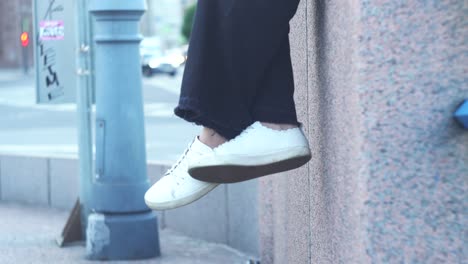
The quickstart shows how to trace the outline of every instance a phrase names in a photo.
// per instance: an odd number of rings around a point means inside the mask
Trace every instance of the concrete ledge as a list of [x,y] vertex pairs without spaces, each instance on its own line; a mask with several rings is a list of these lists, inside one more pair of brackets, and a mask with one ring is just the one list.
[[[225,185],[221,185],[207,195],[196,202],[187,206],[172,210],[163,211],[158,213],[161,228],[169,228],[180,232],[189,236],[213,242],[226,244],[232,247],[254,256],[259,256],[258,219],[257,207],[258,202],[257,191],[258,182],[255,180],[238,184]],[[157,182],[171,166],[155,162],[148,165],[148,174],[151,183]]]
[[50,168],[49,166],[50,184],[50,206],[55,208],[70,209],[72,208],[79,194],[79,165],[77,159],[52,158],[49,160]]
[[0,175],[1,197],[2,200],[11,201],[17,201],[30,204],[45,205],[50,205],[50,196],[49,187],[50,183],[49,170],[49,160],[44,158],[10,156],[9,156],[2,156],[0,159]]
[[227,199],[227,204],[226,206],[229,223],[227,233],[227,244],[234,248],[236,248],[248,253],[256,256],[259,255],[259,231],[258,194],[258,180],[257,180],[234,184],[226,185]]
[[[213,191],[198,201],[188,206],[172,210],[157,212],[160,229],[169,228],[191,237],[218,243],[223,243],[255,257],[259,256],[257,197],[257,180],[233,185],[220,185]],[[71,210],[79,194],[79,168],[78,159],[73,157],[62,157],[24,156],[13,154],[0,153],[0,201],[19,202],[67,210]],[[147,164],[148,177],[151,184],[159,180],[170,167],[167,162],[151,161]]]
[[169,228],[178,230],[192,237],[202,238],[205,240],[226,244],[228,243],[227,236],[228,220],[225,193],[226,195],[226,186],[220,185],[206,196],[196,202],[184,207],[164,212],[165,226]]

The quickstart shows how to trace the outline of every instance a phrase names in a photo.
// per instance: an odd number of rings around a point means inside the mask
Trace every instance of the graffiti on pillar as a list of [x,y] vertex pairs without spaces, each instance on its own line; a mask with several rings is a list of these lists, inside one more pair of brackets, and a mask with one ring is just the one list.
[[46,87],[48,101],[51,101],[64,95],[64,88],[60,83],[60,76],[56,69],[57,53],[53,45],[46,45],[47,41],[56,40],[62,40],[64,37],[64,24],[62,20],[54,20],[54,17],[62,15],[64,8],[62,4],[58,4],[56,0],[49,0],[45,13],[43,14],[42,21],[39,22],[39,33],[37,38],[38,48],[40,58],[39,65],[44,74],[43,81]]

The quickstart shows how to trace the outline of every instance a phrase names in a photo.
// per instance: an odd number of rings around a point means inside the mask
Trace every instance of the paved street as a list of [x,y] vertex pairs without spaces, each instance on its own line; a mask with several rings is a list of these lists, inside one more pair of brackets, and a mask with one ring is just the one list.
[[[25,77],[21,72],[2,70],[0,74],[0,153],[9,153],[33,155],[72,156],[77,156],[77,117],[75,104],[47,105],[35,105],[35,96],[34,77],[31,73]],[[144,78],[144,97],[145,109],[147,153],[148,160],[174,161],[200,129],[195,126],[187,123],[173,115],[173,109],[177,103],[182,75],[182,69],[175,78],[159,75],[149,78]]]
[[[63,248],[58,247],[55,240],[60,234],[68,216],[68,212],[56,209],[10,203],[0,202],[0,214],[2,218],[0,222],[0,264],[20,264],[24,263],[43,264],[98,263],[95,261],[89,261],[85,259],[86,252],[84,243],[79,242]],[[216,264],[222,263],[237,264],[243,264],[248,263],[249,257],[224,245],[211,243],[182,236],[168,229],[160,230],[161,257],[146,260],[132,261],[114,261],[110,263],[143,264]]]

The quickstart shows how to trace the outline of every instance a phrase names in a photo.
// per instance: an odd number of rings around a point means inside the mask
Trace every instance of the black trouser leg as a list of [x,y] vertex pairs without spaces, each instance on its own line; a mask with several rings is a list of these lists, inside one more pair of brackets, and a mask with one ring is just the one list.
[[298,124],[293,97],[294,85],[289,46],[289,22],[296,12],[299,0],[199,0],[189,50],[182,86],[179,104],[175,111],[176,115],[188,121],[211,128],[228,139],[232,139],[253,122],[258,121],[277,123]]

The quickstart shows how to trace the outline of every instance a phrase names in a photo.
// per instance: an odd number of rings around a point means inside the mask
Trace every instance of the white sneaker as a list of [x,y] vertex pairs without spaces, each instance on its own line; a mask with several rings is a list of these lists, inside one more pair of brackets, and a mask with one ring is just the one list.
[[217,184],[205,182],[194,179],[187,173],[188,163],[191,159],[198,158],[204,155],[212,153],[212,149],[201,142],[196,138],[189,146],[184,153],[168,172],[146,192],[144,197],[146,205],[154,210],[163,210],[172,209],[189,204],[199,199],[219,185]]
[[297,168],[305,164],[311,159],[311,155],[308,142],[302,131],[299,127],[285,130],[275,130],[265,127],[259,122],[255,122],[234,139],[223,144],[214,149],[212,153],[196,159],[191,159],[189,163],[189,174],[196,179],[208,182],[219,183],[231,183],[244,181],[263,176]]

